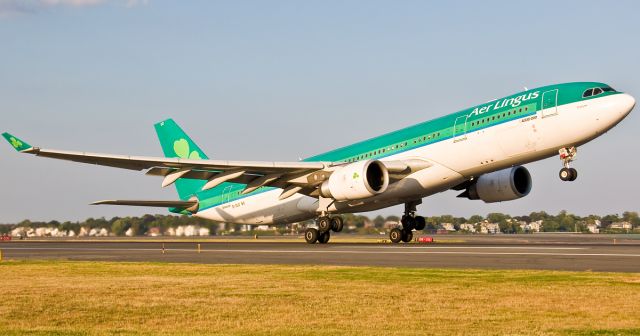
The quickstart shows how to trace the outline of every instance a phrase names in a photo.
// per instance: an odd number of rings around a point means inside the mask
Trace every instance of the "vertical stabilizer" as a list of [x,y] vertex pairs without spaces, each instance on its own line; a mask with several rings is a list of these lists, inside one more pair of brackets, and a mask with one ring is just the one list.
[[[165,157],[172,158],[180,158],[196,160],[201,159],[209,159],[192,139],[171,119],[167,119],[154,125],[155,129],[163,150]],[[175,183],[176,188],[181,200],[187,200],[196,193],[202,189],[206,181],[189,179],[178,179]]]

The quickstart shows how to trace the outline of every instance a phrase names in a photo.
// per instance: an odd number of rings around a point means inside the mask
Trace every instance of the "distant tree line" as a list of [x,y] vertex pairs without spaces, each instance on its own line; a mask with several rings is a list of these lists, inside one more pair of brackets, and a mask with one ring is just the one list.
[[[612,223],[627,222],[631,224],[635,232],[640,231],[640,218],[637,212],[627,211],[619,214],[578,216],[563,210],[554,215],[541,211],[522,216],[512,216],[501,213],[490,213],[486,216],[474,215],[467,218],[448,215],[425,217],[427,224],[425,230],[429,232],[434,232],[442,228],[445,223],[452,225],[459,232],[462,224],[470,224],[474,225],[485,222],[498,224],[501,233],[523,233],[521,222],[529,223],[541,221],[541,232],[588,232],[588,225],[600,224],[601,232],[617,232],[613,230],[606,230]],[[242,231],[243,225],[234,224],[220,225],[221,223],[190,216],[166,215],[147,215],[138,217],[89,218],[83,221],[71,222],[61,222],[54,220],[47,222],[24,220],[18,223],[0,224],[0,234],[8,234],[14,229],[19,227],[36,229],[41,228],[56,228],[62,231],[74,231],[77,235],[81,229],[105,229],[112,235],[121,236],[128,231],[132,234],[138,236],[147,235],[152,228],[162,233],[166,232],[169,228],[175,229],[180,226],[195,226],[209,229],[210,235],[235,233],[240,234],[250,234],[252,231]],[[372,219],[364,215],[344,214],[344,219],[346,232],[369,234],[379,233],[398,223],[400,219],[398,216],[377,216]],[[293,232],[297,229],[313,222],[309,221],[297,225],[273,226],[273,232],[282,234]]]

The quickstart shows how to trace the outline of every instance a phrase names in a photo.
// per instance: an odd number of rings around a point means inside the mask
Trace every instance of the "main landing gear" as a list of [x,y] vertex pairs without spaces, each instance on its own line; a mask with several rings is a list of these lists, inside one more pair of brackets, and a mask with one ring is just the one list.
[[316,221],[318,228],[307,228],[305,231],[305,241],[310,244],[313,244],[317,242],[321,244],[325,244],[329,242],[330,238],[330,231],[341,232],[344,226],[344,222],[341,216],[334,216],[330,217],[325,215],[321,215]]
[[559,171],[559,176],[562,181],[573,181],[577,179],[578,174],[576,169],[570,167],[570,163],[575,160],[577,153],[577,147],[570,147],[566,148],[562,148],[558,151],[564,167]]
[[413,238],[412,230],[423,230],[426,225],[426,221],[424,217],[415,215],[416,210],[416,206],[422,202],[419,201],[415,202],[405,203],[405,209],[404,214],[401,219],[402,228],[395,228],[391,230],[389,236],[392,243],[398,243],[401,241],[406,243],[410,242]]

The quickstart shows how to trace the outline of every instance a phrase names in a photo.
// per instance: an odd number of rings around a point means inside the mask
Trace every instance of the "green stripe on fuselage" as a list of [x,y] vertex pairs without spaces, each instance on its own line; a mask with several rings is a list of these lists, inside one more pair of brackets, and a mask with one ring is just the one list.
[[[582,94],[586,89],[598,87],[610,87],[604,83],[592,82],[575,82],[542,87],[518,93],[479,105],[445,116],[347,146],[302,160],[312,162],[316,161],[345,162],[373,159],[378,159],[426,146],[471,132],[491,127],[502,123],[520,119],[537,113],[542,107],[543,93],[557,90],[557,106],[619,93],[620,92],[605,92],[596,96],[582,98]],[[270,187],[264,187],[245,195],[241,194],[245,184],[224,183],[215,188],[197,193],[200,203],[200,210],[239,200],[260,193],[274,189]]]

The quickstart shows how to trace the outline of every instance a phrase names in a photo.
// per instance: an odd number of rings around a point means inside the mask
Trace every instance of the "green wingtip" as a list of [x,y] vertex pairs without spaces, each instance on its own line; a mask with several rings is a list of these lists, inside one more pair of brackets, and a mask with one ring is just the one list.
[[6,132],[1,135],[14,147],[15,151],[23,151],[31,148],[33,147],[24,141]]

